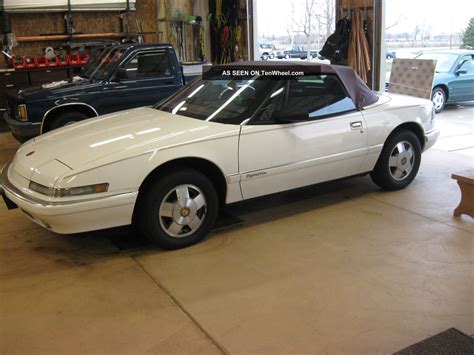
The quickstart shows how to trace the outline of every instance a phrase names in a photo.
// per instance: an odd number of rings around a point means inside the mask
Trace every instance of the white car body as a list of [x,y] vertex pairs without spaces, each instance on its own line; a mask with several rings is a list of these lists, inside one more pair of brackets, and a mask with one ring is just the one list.
[[[369,172],[374,168],[386,139],[395,128],[408,124],[418,130],[422,149],[426,150],[434,144],[440,132],[434,128],[433,106],[431,101],[400,95],[378,93],[379,101],[363,110],[323,119],[299,123],[262,125],[236,125],[215,123],[163,112],[149,107],[129,110],[83,121],[43,135],[22,145],[11,163],[4,168],[1,179],[6,196],[17,205],[30,219],[46,228],[59,233],[75,233],[130,224],[140,187],[144,181],[154,170],[167,163],[181,159],[203,159],[218,168],[226,183],[225,204],[326,181]],[[49,197],[29,189],[30,180],[51,188],[67,188],[102,183],[109,183],[108,192],[74,197]]]

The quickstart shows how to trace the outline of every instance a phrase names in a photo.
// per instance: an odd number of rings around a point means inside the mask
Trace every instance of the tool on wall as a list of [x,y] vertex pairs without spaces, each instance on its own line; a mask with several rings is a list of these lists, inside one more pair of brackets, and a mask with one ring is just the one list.
[[126,3],[126,8],[125,12],[120,13],[119,17],[120,19],[121,26],[121,30],[125,35],[124,42],[130,42],[130,22],[129,18],[130,12],[130,5],[129,0],[127,0]]
[[245,29],[246,23],[246,1],[242,0],[216,0],[213,5],[210,5],[210,13],[209,22],[211,26],[211,34],[212,58],[213,62],[222,63],[226,63],[244,59],[247,56],[244,51],[245,45],[245,37],[247,33]]
[[68,5],[67,3],[68,8],[67,12],[64,17],[65,23],[66,32],[67,34],[72,35],[76,32],[74,26],[73,17],[72,13],[71,0],[68,0]]
[[1,51],[5,57],[5,62],[9,62],[13,58],[12,51],[13,47],[19,46],[18,45],[15,34],[11,32],[11,22],[9,17],[7,13],[3,10],[3,6],[0,11],[0,38],[2,46]]
[[192,26],[193,39],[194,57],[200,61],[203,61],[205,54],[205,35],[201,16],[189,16],[190,22]]
[[137,18],[136,21],[136,25],[137,31],[139,35],[138,36],[138,43],[144,43],[143,33],[143,29],[142,24]]
[[[167,41],[174,47],[181,62],[204,61],[206,51],[205,42],[205,33],[202,16],[186,15],[179,9],[174,9],[170,8],[168,2],[164,0],[165,13],[169,16],[158,20],[166,23],[168,30]],[[159,38],[163,38],[163,32],[158,32]]]

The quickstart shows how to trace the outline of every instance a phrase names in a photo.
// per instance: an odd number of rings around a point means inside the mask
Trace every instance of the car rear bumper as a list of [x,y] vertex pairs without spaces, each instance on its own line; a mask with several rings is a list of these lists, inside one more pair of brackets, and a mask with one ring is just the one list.
[[434,129],[426,133],[425,134],[425,141],[424,148],[423,150],[425,151],[433,146],[436,142],[439,137],[440,133],[440,130],[438,129]]
[[3,196],[8,207],[18,206],[29,219],[43,227],[58,233],[68,234],[108,228],[126,225],[131,223],[133,211],[138,192],[121,193],[113,195],[92,198],[85,200],[66,200],[59,202],[40,199],[30,195],[23,189],[18,188],[9,180],[8,171],[10,164],[7,164],[0,173],[0,192]]
[[14,119],[9,116],[7,111],[4,115],[4,120],[10,129],[14,137],[20,141],[25,141],[29,139],[39,135],[41,127],[41,122],[25,122]]

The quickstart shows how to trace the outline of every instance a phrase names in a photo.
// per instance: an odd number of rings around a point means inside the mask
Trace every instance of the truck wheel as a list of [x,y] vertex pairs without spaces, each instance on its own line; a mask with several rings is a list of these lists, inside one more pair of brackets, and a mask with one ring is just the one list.
[[150,241],[166,249],[177,249],[192,245],[200,241],[212,228],[216,219],[218,211],[218,198],[215,188],[209,179],[198,171],[191,169],[184,169],[166,174],[154,181],[143,193],[143,198],[140,198],[136,217],[137,227]]
[[51,121],[46,130],[43,130],[43,133],[71,124],[77,122],[81,121],[89,117],[83,113],[76,111],[69,111],[60,114]]
[[374,169],[370,175],[374,183],[387,190],[396,190],[404,188],[412,182],[417,174],[421,160],[421,150],[420,143],[416,135],[412,131],[402,130],[389,137],[384,146]]

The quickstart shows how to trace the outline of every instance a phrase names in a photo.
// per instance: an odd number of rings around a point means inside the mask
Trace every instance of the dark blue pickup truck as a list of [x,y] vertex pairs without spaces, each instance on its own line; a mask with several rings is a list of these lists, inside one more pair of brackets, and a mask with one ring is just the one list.
[[[294,58],[307,59],[307,51],[303,48],[305,47],[295,45],[286,49],[282,54],[281,57],[287,59]],[[318,52],[313,50],[310,53],[311,58],[317,58],[318,56]]]
[[74,122],[104,114],[136,107],[151,105],[169,96],[185,84],[184,74],[175,52],[171,45],[163,44],[127,44],[108,48],[84,68],[80,75],[68,81],[53,82],[19,91],[15,94],[10,94],[7,98],[7,110],[4,117],[5,121],[10,128],[14,137],[21,142],[38,135]]

